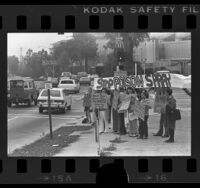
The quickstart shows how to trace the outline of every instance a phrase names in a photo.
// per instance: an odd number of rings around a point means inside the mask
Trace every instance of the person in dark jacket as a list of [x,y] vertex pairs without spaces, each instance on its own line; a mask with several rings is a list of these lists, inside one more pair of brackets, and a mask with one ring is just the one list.
[[167,96],[166,113],[166,123],[169,129],[169,132],[170,138],[164,142],[171,143],[175,142],[174,141],[175,124],[176,121],[174,116],[174,112],[176,108],[176,101],[172,94],[172,90],[173,89],[169,88],[167,90]]
[[147,139],[148,137],[148,125],[149,111],[150,107],[151,109],[150,105],[147,104],[148,99],[149,97],[148,92],[144,91],[141,94],[141,98],[140,102],[145,106],[145,109],[144,120],[140,118],[139,119],[139,135],[138,139]]
[[112,121],[113,125],[113,133],[117,133],[118,131],[118,121],[119,117],[118,112],[118,107],[119,95],[119,91],[120,90],[116,89],[112,92],[112,98],[111,96],[112,100],[112,117],[113,123]]
[[[165,104],[161,107],[160,114],[160,124],[158,132],[153,135],[156,136],[161,136],[165,138],[165,137],[169,137],[169,129],[167,125],[166,124],[166,106]],[[163,91],[162,95],[166,96],[166,91],[163,87],[162,89],[163,90],[162,93]],[[160,95],[162,94],[160,93],[159,93]],[[165,131],[162,130],[165,129]],[[163,134],[164,131],[164,136]]]

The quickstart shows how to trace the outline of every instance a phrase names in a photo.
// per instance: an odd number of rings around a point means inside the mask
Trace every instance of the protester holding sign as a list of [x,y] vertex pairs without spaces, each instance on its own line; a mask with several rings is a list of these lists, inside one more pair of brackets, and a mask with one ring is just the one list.
[[108,123],[111,123],[111,118],[112,104],[112,99],[111,90],[109,89],[107,89],[107,94],[110,99],[109,101],[111,102],[108,104]]
[[[120,112],[122,113],[118,113],[118,134],[123,135],[127,134],[126,133],[125,122],[124,116],[124,112]],[[123,101],[124,99],[125,101],[126,95],[124,92],[124,89],[122,87],[118,90],[120,90],[119,96],[118,111],[122,105]]]
[[113,94],[112,101],[112,111],[113,127],[113,132],[116,133],[117,133],[118,129],[118,108],[119,94],[119,90],[116,89],[114,90],[112,96]]
[[109,111],[108,107],[110,104],[110,99],[106,92],[107,92],[105,88],[103,88],[102,91],[101,95],[104,96],[105,96],[105,103],[104,107],[99,109],[99,131],[100,135],[102,133],[108,133],[109,129],[108,118],[108,109]]
[[137,138],[142,139],[147,139],[148,137],[148,125],[149,109],[151,108],[147,102],[148,97],[149,97],[147,92],[145,91],[144,90],[141,94],[141,99],[140,103],[145,107],[144,119],[140,118],[139,119],[139,137]]
[[129,136],[132,137],[137,137],[138,133],[137,128],[137,122],[138,118],[135,114],[134,112],[134,108],[136,97],[138,95],[136,95],[134,90],[132,88],[128,88],[127,92],[128,94],[128,96],[129,94],[131,98],[130,101],[130,105],[128,109],[128,113],[129,125]]

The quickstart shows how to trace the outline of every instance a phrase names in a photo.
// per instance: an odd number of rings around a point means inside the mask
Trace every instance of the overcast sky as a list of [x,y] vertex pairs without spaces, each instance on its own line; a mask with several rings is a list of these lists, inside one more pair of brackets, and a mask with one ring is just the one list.
[[[15,55],[18,57],[20,56],[20,47],[22,47],[22,55],[26,55],[25,54],[28,49],[32,49],[34,51],[38,51],[42,49],[49,50],[47,49],[51,48],[51,44],[59,41],[69,39],[72,35],[72,33],[66,33],[62,35],[60,35],[57,33],[9,33],[8,36],[8,45],[7,50],[8,56]],[[151,37],[163,38],[173,33],[150,33],[150,37],[153,36]],[[177,36],[183,36],[187,35],[187,33],[177,33]]]

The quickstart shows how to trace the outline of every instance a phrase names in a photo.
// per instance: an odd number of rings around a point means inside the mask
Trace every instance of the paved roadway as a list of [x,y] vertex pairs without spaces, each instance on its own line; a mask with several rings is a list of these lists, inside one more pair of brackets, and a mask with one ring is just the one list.
[[[10,153],[17,148],[19,148],[25,145],[29,144],[34,141],[48,133],[49,133],[49,117],[47,112],[42,113],[44,114],[39,114],[37,106],[26,107],[26,106],[21,105],[17,107],[15,106],[8,108],[8,153]],[[72,124],[76,121],[81,121],[84,115],[82,104],[82,101],[78,101],[74,100],[82,96],[82,92],[86,91],[88,87],[89,86],[82,86],[81,89],[80,94],[72,94],[72,97],[73,101],[71,110],[66,112],[66,114],[62,114],[58,112],[53,112],[52,115],[52,120],[53,130],[54,130],[64,125],[68,125]]]
[[[48,133],[49,133],[49,126],[48,113],[44,112],[43,114],[39,114],[37,106],[28,107],[22,106],[17,107],[8,108],[8,153],[10,153],[14,150],[23,146],[31,143]],[[53,130],[54,130],[62,126],[71,125],[75,122],[80,122],[84,115],[82,104],[82,101],[76,101],[74,100],[71,111],[67,111],[66,114],[62,114],[55,112],[53,113],[52,118]],[[191,118],[191,97],[186,94],[183,90],[179,89],[174,89],[174,95],[177,101],[177,106],[181,108],[184,113],[187,113],[189,118]],[[78,98],[83,94],[76,94],[72,95],[73,100],[74,99]],[[86,91],[88,87],[84,86],[85,87],[81,87],[81,92]],[[191,123],[183,126],[184,127],[191,128]],[[189,123],[191,121],[187,119]]]

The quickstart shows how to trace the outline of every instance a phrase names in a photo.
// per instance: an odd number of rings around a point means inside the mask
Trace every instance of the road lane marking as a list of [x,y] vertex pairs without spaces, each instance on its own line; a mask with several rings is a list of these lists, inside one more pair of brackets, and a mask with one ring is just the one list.
[[8,123],[10,121],[18,118],[18,116],[16,116],[10,119],[8,119]]

